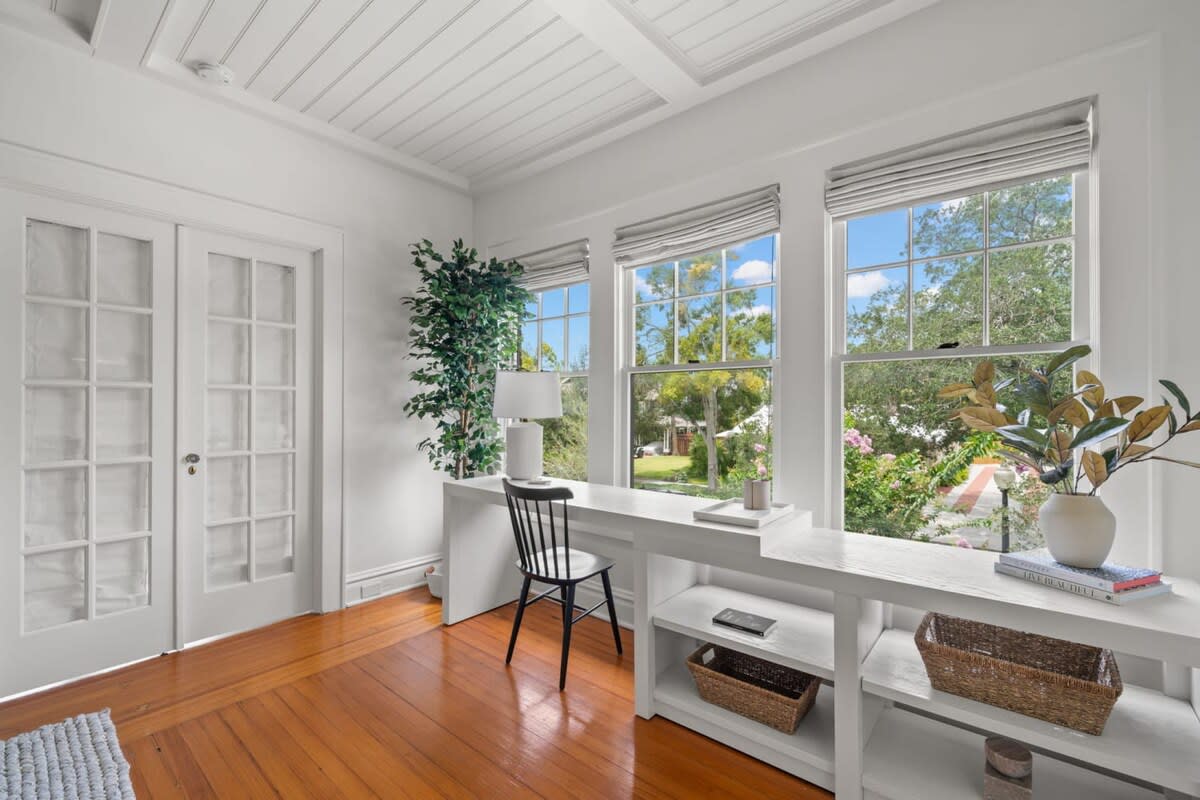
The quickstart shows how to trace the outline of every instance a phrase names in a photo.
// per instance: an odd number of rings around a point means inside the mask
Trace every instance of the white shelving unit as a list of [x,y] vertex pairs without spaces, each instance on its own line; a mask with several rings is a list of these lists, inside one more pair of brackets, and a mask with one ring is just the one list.
[[[984,764],[983,736],[892,707],[881,714],[867,743],[864,759],[863,783],[864,797],[870,800],[965,800],[982,797]],[[1162,794],[1133,784],[1044,756],[1035,755],[1033,770],[1034,797],[1058,800],[1162,800]]]
[[[828,686],[822,686],[813,707],[801,722],[795,734],[788,735],[702,700],[686,667],[680,663],[668,667],[657,679],[654,698],[658,714],[818,785],[829,787],[833,785],[834,761],[834,729],[833,690]],[[883,702],[876,700],[869,704],[868,714],[876,716],[883,710]]]
[[[809,673],[827,680],[834,679],[833,614],[714,585],[694,585],[655,607],[653,622],[655,626],[686,635]],[[727,607],[778,620],[776,625],[765,638],[712,624],[712,618]]]
[[960,723],[1015,739],[1035,747],[1191,795],[1200,795],[1200,721],[1189,703],[1137,686],[1127,685],[1114,708],[1102,736],[1094,736],[932,689],[911,632],[889,629],[882,634],[865,661],[863,669],[863,691]]
[[[645,719],[661,715],[818,784],[836,789],[838,799],[967,800],[981,796],[984,732],[1009,736],[1038,749],[1034,789],[1043,800],[1162,800],[1161,786],[1171,798],[1200,797],[1200,697],[1188,702],[1127,684],[1102,737],[1093,737],[931,689],[909,632],[884,630],[884,604],[925,609],[1155,659],[1173,665],[1200,668],[1200,581],[1170,576],[1174,593],[1127,606],[1104,604],[994,572],[995,554],[811,527],[811,515],[802,511],[760,530],[698,523],[691,516],[709,500],[558,480],[576,494],[571,506],[571,525],[633,548],[636,712]],[[448,589],[442,617],[448,625],[515,599],[519,585],[511,568],[514,546],[496,534],[505,497],[497,477],[447,482],[444,542]],[[700,700],[682,661],[696,641],[710,642],[832,680],[796,736],[786,736]],[[772,579],[760,585],[794,584],[830,593],[832,613],[755,595],[753,577]],[[711,625],[711,617],[727,606],[778,619],[777,629],[763,639]],[[743,592],[710,584],[708,565],[753,576],[737,582]]]

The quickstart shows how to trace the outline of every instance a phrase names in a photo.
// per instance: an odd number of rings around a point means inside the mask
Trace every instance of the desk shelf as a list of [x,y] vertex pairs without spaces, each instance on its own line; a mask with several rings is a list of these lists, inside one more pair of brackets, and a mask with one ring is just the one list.
[[[714,585],[694,585],[660,604],[654,609],[653,624],[657,627],[689,636],[812,674],[827,680],[833,680],[833,614],[822,611]],[[778,623],[766,637],[759,637],[712,624],[712,617],[728,607],[775,619]]]
[[[833,788],[834,756],[834,732],[833,689],[826,685],[820,689],[815,703],[794,734],[786,734],[702,700],[686,667],[682,664],[673,664],[658,676],[654,693],[656,712],[662,716],[825,788]],[[868,730],[883,708],[883,701],[872,698],[865,704],[866,726]]]
[[1112,712],[1102,736],[1093,736],[992,706],[932,689],[911,632],[889,629],[882,634],[863,665],[863,691],[975,728],[1019,740],[1031,746],[1192,795],[1200,795],[1200,722],[1189,703],[1137,686],[1127,685]]
[[[866,800],[959,800],[982,797],[984,765],[984,736],[892,707],[881,714],[867,744],[864,756],[863,788]],[[1059,800],[1163,800],[1161,793],[1041,755],[1034,755],[1034,796]]]

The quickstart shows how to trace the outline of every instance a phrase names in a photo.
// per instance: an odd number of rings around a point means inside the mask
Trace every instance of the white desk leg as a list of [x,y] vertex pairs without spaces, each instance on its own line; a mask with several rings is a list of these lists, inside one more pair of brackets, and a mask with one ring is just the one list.
[[667,663],[678,656],[679,642],[660,638],[653,622],[654,609],[663,601],[696,584],[698,580],[698,566],[693,562],[634,549],[635,580],[634,597],[635,611],[635,697],[637,714],[648,719],[655,715],[653,696],[660,663]]
[[654,629],[652,622],[652,605],[649,601],[651,584],[649,564],[652,556],[643,551],[634,550],[634,613],[635,687],[635,709],[638,716],[649,719],[655,715],[653,697],[656,669]]
[[838,800],[863,800],[862,778],[864,745],[862,695],[862,653],[859,628],[861,601],[857,596],[835,593],[834,605],[835,793]]
[[486,503],[477,503],[444,496],[443,524],[444,584],[442,618],[443,624],[450,625],[514,601],[519,595],[521,576],[515,566],[517,555],[507,508]]

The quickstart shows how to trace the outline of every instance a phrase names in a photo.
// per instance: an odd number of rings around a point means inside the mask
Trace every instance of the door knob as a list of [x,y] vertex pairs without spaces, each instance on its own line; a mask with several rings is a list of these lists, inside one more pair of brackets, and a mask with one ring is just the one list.
[[200,459],[199,455],[195,453],[189,453],[183,458],[184,463],[190,464],[194,464],[199,463]]

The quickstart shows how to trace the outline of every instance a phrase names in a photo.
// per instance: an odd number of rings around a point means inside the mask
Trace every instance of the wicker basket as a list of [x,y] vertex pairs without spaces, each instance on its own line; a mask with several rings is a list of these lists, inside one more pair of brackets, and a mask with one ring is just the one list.
[[1123,689],[1116,661],[1109,650],[1074,643],[939,614],[928,613],[914,636],[932,685],[936,689],[1094,735],[1101,735],[1112,708]]
[[[819,678],[793,669],[711,644],[705,644],[689,656],[686,662],[703,700],[764,724],[785,733],[794,733],[800,721],[812,707],[821,683]],[[712,656],[706,661],[706,656],[711,652]]]

